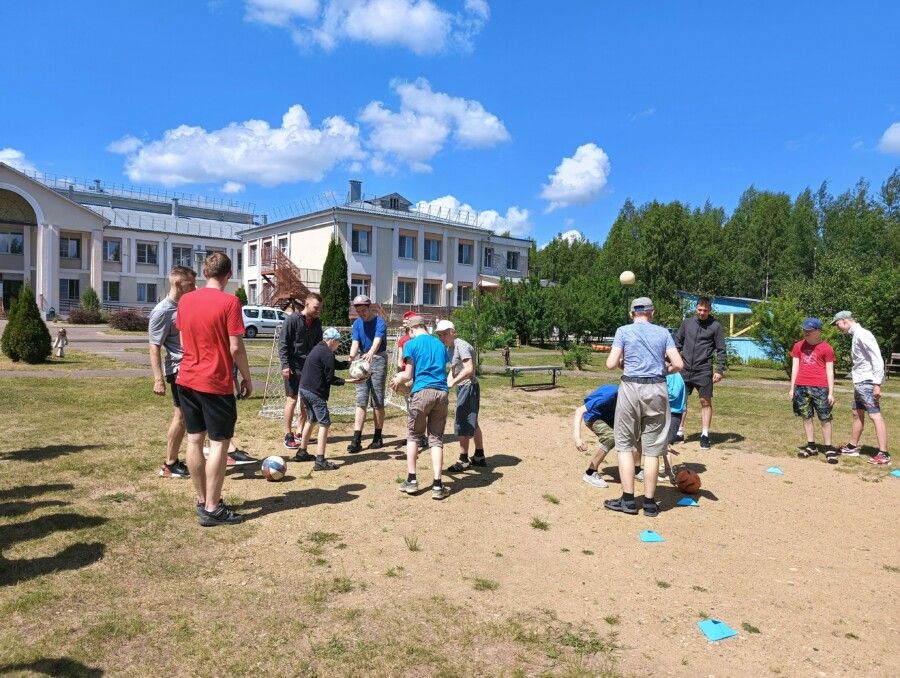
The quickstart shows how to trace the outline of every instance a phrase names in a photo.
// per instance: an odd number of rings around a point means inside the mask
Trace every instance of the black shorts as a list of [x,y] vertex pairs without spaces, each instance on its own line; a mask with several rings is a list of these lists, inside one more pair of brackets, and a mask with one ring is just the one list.
[[297,398],[298,396],[301,370],[293,367],[291,369],[291,375],[287,378],[283,378],[285,391],[285,395],[292,398]]
[[176,383],[177,373],[166,376],[166,380],[170,387],[173,403],[176,408],[180,408],[179,387]]
[[226,395],[202,393],[184,386],[179,386],[179,398],[184,419],[187,433],[192,434],[206,432],[211,441],[223,441],[233,438],[237,415],[236,401],[234,395]]
[[673,412],[670,414],[671,418],[668,438],[668,442],[671,446],[676,440],[683,416],[683,413],[675,413]]
[[686,394],[689,396],[696,388],[700,397],[706,399],[711,399],[713,396],[713,388],[712,375],[707,373],[705,374],[699,374],[683,375],[686,388]]

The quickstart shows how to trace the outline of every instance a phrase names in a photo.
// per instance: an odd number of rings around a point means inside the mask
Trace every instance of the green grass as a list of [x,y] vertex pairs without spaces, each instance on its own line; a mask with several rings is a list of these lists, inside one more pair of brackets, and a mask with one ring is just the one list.
[[619,615],[608,615],[604,617],[605,622],[610,625],[619,625],[621,620]]
[[667,589],[671,587],[671,583],[663,580],[656,580],[656,586],[662,589]]
[[309,534],[308,539],[312,542],[319,545],[336,542],[340,539],[340,535],[335,533],[315,531]]
[[893,573],[900,573],[900,567],[884,564],[883,567],[884,570]]
[[582,554],[587,555],[594,555],[594,551],[586,549],[584,549],[583,551],[582,549]]
[[693,587],[692,585],[692,590],[699,592],[706,592],[709,590],[706,588],[698,585],[694,585]]
[[542,498],[551,504],[557,505],[561,502],[557,497],[548,493],[542,494]]
[[549,523],[537,517],[533,517],[530,523],[530,526],[535,529],[543,531],[548,531],[550,527]]
[[480,578],[473,578],[473,588],[477,591],[496,591],[500,586],[499,582],[490,579]]
[[761,629],[747,622],[743,622],[741,625],[741,628],[748,633],[753,634],[759,634]]
[[421,549],[418,540],[417,536],[404,536],[404,541],[408,550],[412,552],[419,552]]
[[848,632],[844,634],[845,639],[859,640],[859,636],[854,633],[850,632]]
[[52,357],[43,363],[29,364],[22,361],[14,362],[0,353],[0,371],[30,372],[41,371],[58,371],[63,372],[73,370],[114,370],[126,369],[143,370],[138,366],[112,358],[80,350],[67,348],[63,359]]

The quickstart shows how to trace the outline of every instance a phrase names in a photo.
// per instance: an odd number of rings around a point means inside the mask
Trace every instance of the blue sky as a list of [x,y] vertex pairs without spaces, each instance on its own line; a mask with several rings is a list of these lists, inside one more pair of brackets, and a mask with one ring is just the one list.
[[9,1],[0,4],[0,23],[8,40],[0,76],[0,158],[53,174],[154,187],[252,202],[260,213],[329,190],[345,195],[348,178],[360,178],[366,194],[397,191],[411,199],[483,210],[486,224],[535,237],[540,244],[571,228],[601,242],[624,200],[679,199],[698,205],[708,199],[730,209],[748,185],[794,193],[827,179],[833,190],[844,190],[865,176],[877,187],[900,162],[900,2],[629,3],[592,0],[549,3],[505,0],[226,0],[134,3],[100,0],[90,3]]

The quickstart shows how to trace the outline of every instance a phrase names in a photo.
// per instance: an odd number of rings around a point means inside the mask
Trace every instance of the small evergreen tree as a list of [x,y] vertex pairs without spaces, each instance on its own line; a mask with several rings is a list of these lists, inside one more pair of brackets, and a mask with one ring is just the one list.
[[101,309],[101,305],[100,300],[96,292],[92,287],[88,287],[81,296],[81,308],[87,311],[94,311],[99,312]]
[[11,339],[12,349],[18,355],[20,359],[32,364],[46,360],[51,355],[51,338],[50,333],[40,315],[31,286],[24,285],[18,296],[17,305],[14,321],[14,333]]
[[323,325],[346,326],[349,320],[350,290],[348,282],[348,272],[346,260],[340,243],[337,238],[332,238],[323,267],[320,289],[323,300],[321,318]]
[[247,295],[243,287],[240,287],[236,290],[235,295],[239,300],[242,307],[248,304],[248,300]]
[[12,298],[7,316],[7,324],[0,342],[0,348],[4,354],[14,362],[19,361],[20,357],[15,348],[15,343],[14,338],[16,330],[17,324],[15,320],[18,308],[18,296]]

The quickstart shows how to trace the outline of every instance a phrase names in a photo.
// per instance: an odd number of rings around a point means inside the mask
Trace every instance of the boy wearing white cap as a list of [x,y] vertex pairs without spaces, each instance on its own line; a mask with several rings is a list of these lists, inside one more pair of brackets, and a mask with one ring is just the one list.
[[[485,467],[486,463],[484,454],[482,433],[478,420],[480,405],[480,386],[476,376],[475,351],[469,343],[457,336],[454,324],[448,320],[440,320],[437,324],[435,332],[448,350],[451,366],[447,379],[448,388],[456,387],[457,400],[455,418],[455,434],[458,436],[461,450],[459,460],[448,468],[448,472],[463,472],[472,466]],[[469,458],[469,444],[473,437],[475,444],[474,458]]]

